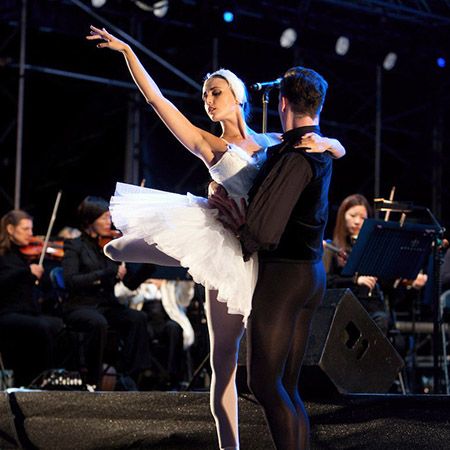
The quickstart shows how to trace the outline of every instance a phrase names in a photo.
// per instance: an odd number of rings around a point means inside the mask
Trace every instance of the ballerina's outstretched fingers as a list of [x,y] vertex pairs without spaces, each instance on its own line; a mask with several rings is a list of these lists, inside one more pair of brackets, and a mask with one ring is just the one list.
[[101,29],[95,27],[91,25],[90,27],[91,31],[90,30],[90,35],[86,36],[86,40],[99,40],[104,41],[97,44],[97,48],[109,48],[116,51],[124,51],[128,45],[122,41],[114,36],[107,32],[105,28]]

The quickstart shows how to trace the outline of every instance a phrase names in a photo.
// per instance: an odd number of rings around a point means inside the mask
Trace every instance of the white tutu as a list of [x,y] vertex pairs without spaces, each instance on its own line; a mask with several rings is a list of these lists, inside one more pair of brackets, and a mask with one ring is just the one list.
[[113,222],[127,240],[145,241],[149,246],[149,258],[147,262],[152,263],[150,246],[154,245],[165,254],[179,261],[180,265],[187,268],[194,281],[210,289],[218,290],[218,300],[227,304],[228,312],[232,314],[242,314],[246,320],[251,310],[251,302],[257,278],[257,259],[256,255],[244,263],[240,242],[216,219],[218,213],[217,209],[210,209],[205,198],[197,197],[190,194],[182,195],[120,183],[117,183],[115,195],[111,198],[110,209]]

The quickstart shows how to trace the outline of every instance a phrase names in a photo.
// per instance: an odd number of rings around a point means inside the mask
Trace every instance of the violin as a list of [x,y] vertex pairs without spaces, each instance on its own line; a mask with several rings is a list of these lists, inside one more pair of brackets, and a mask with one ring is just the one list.
[[[19,247],[20,252],[29,260],[33,260],[38,259],[41,257],[44,247],[45,239],[43,236],[33,236],[30,241],[28,245]],[[64,241],[60,239],[56,240],[49,240],[45,253],[45,258],[49,258],[55,260],[62,260],[64,255]]]
[[99,247],[103,249],[104,246],[108,244],[111,240],[118,238],[122,236],[121,232],[117,230],[110,230],[109,234],[103,235],[99,235],[97,239]]
[[[111,229],[108,234],[104,235],[99,235],[97,238],[98,245],[99,245],[101,249],[103,249],[105,245],[106,245],[114,239],[118,238],[122,236],[122,234],[120,231]],[[126,267],[125,262],[122,261],[119,266],[125,270],[122,272],[119,270],[116,277],[121,281],[126,272]]]

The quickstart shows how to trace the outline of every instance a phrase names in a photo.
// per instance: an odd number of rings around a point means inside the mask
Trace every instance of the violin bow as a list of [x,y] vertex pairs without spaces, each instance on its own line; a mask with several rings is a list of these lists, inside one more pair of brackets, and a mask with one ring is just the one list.
[[47,231],[44,242],[42,251],[39,260],[39,265],[42,266],[46,253],[50,237],[55,220],[61,197],[62,193],[61,189],[60,191],[58,191],[53,210],[49,225]]

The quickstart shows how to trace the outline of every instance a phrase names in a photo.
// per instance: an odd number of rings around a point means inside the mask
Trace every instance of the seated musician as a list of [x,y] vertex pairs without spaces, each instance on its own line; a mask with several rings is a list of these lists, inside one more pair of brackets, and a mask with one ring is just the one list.
[[132,380],[137,381],[139,374],[151,365],[150,351],[146,315],[142,312],[130,309],[120,304],[114,294],[114,286],[120,280],[126,281],[126,268],[106,257],[103,252],[100,237],[111,235],[111,220],[107,202],[102,198],[87,196],[79,206],[78,213],[82,233],[79,238],[65,240],[63,265],[64,279],[68,294],[68,298],[64,306],[64,321],[74,329],[87,333],[86,361],[88,372],[86,378],[87,383],[98,387],[101,377],[108,326],[116,331],[123,342],[118,370],[125,375],[131,377],[128,384],[133,385]]
[[389,317],[386,311],[382,290],[380,288],[377,278],[369,276],[360,276],[356,278],[341,275],[342,270],[362,227],[364,221],[371,213],[371,208],[366,198],[358,193],[345,198],[338,209],[333,236],[332,247],[340,251],[332,251],[325,245],[324,262],[327,273],[327,288],[350,288],[365,309],[384,334],[387,334],[389,322]]
[[450,291],[450,249],[447,249],[442,266],[441,271],[441,279],[442,287],[441,285],[442,292]]
[[27,385],[44,370],[54,368],[54,359],[56,336],[63,327],[63,322],[58,318],[42,314],[36,298],[36,283],[42,278],[44,271],[42,266],[28,261],[22,252],[30,243],[33,233],[33,220],[29,214],[21,210],[12,210],[3,216],[0,222],[0,349],[6,365],[14,370],[15,386]]

